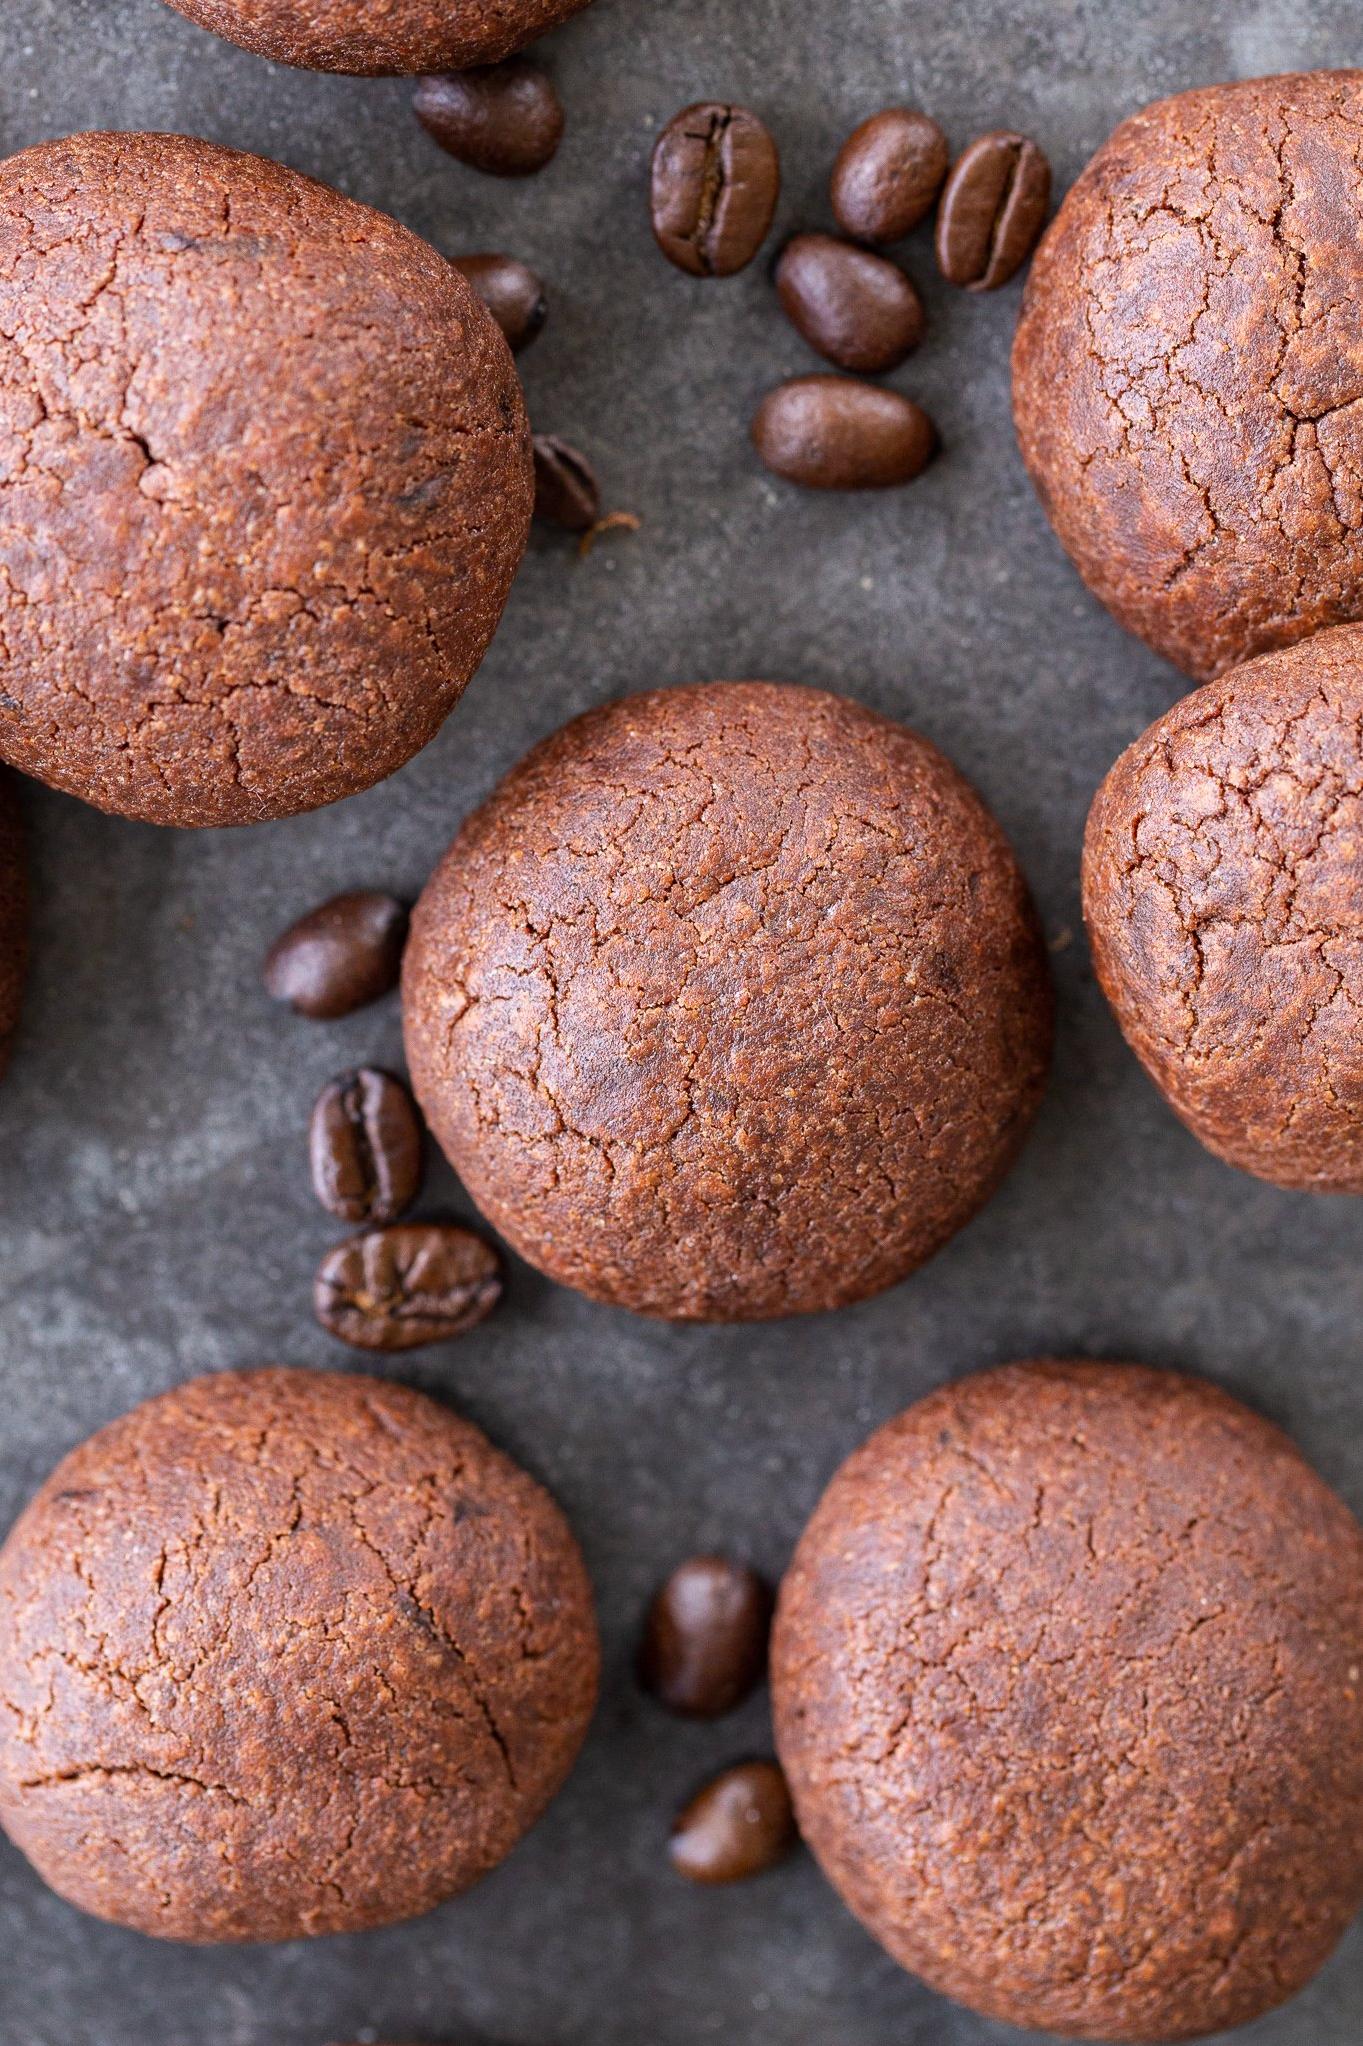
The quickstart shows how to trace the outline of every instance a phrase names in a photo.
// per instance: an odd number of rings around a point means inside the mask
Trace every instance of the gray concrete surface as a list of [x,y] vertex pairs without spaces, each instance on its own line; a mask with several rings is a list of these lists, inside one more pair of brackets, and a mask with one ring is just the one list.
[[[649,1587],[683,1552],[714,1543],[777,1571],[828,1474],[870,1427],[951,1373],[1043,1349],[1139,1357],[1203,1370],[1280,1418],[1357,1508],[1363,1508],[1363,1216],[1355,1203],[1280,1194],[1218,1166],[1172,1121],[1127,1055],[1093,985],[1079,928],[1076,858],[1088,797],[1118,750],[1179,692],[1176,678],[1089,602],[1051,540],[1011,445],[1005,367],[1017,289],[979,303],[935,286],[925,239],[907,250],[933,317],[928,345],[895,379],[939,418],[946,455],[913,490],[870,502],[800,496],[764,477],[747,447],[746,421],[765,386],[816,364],[779,313],[764,270],[701,286],[671,271],[652,248],[642,194],[651,135],[688,98],[735,95],[767,114],[785,152],[782,228],[825,223],[825,176],[838,140],[868,110],[903,97],[937,113],[957,144],[995,124],[1029,129],[1068,180],[1119,117],[1151,96],[1225,76],[1360,59],[1363,33],[1353,0],[962,0],[948,8],[879,0],[602,0],[544,47],[568,104],[569,137],[547,174],[519,186],[481,180],[441,155],[410,119],[405,85],[289,74],[211,40],[154,0],[4,0],[0,8],[0,147],[89,126],[182,128],[276,155],[394,213],[448,252],[503,245],[536,264],[552,291],[551,325],[522,363],[534,419],[594,454],[610,501],[644,522],[580,564],[569,543],[536,539],[489,660],[436,744],[389,784],[330,812],[240,834],[174,835],[123,824],[38,789],[29,792],[37,887],[36,966],[20,1056],[0,1103],[0,1523],[71,1443],[139,1398],[196,1372],[255,1361],[346,1362],[309,1319],[310,1274],[333,1229],[308,1192],[303,1138],[316,1087],[343,1063],[400,1056],[395,1004],[325,1027],[281,1016],[259,992],[257,961],[276,929],[325,893],[358,882],[415,890],[463,814],[534,737],[602,697],[659,681],[760,674],[841,688],[922,727],[974,776],[1018,844],[1054,940],[1063,1019],[1052,1095],[1021,1165],[987,1213],[926,1272],[862,1309],[792,1327],[668,1331],[589,1305],[518,1268],[502,1313],[460,1345],[425,1353],[404,1376],[460,1403],[550,1482],[580,1530],[599,1590],[608,1652],[604,1703],[583,1765],[542,1827],[484,1887],[419,1925],[274,1951],[174,1951],[78,1918],[0,1845],[0,2046],[318,2046],[340,2039],[550,2046],[983,2046],[1019,2036],[948,2008],[894,1968],[848,1918],[807,1860],[728,1894],[684,1890],[662,1856],[671,1808],[709,1767],[767,1743],[765,1700],[713,1728],[672,1723],[635,1693],[631,1641]],[[1357,1930],[1306,1998],[1242,2035],[1247,2046],[1355,2046],[1363,2032],[1363,1935]],[[431,1207],[463,1207],[449,1176],[432,1181]]]

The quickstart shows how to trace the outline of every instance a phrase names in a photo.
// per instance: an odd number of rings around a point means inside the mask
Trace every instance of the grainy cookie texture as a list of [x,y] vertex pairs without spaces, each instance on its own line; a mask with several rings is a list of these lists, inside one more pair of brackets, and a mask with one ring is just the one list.
[[0,1820],[52,1887],[90,1912],[151,1934],[195,1942],[278,1939],[374,1926],[420,1913],[479,1879],[506,1855],[562,1782],[579,1748],[594,1702],[598,1656],[590,1590],[573,1538],[549,1497],[470,1425],[412,1391],[363,1377],[273,1370],[201,1379],[141,1406],[70,1454],[27,1508],[0,1556]]
[[233,824],[303,811],[372,785],[429,741],[461,692],[494,631],[528,531],[531,500],[529,437],[519,386],[503,337],[465,282],[437,252],[387,218],[272,162],[180,136],[91,134],[40,145],[0,164],[0,757],[103,808],[173,825]]
[[170,4],[192,21],[245,48],[276,61],[313,69],[355,74],[414,74],[497,62],[583,9],[589,0],[170,0]]
[[12,1039],[18,1022],[27,967],[28,941],[27,882],[21,820],[12,777],[0,773],[0,1078],[8,1065]]
[[578,719],[537,747],[467,823],[422,895],[404,963],[404,1013],[412,1078],[431,1127],[485,1215],[532,1263],[594,1297],[673,1319],[744,1320],[830,1308],[886,1287],[931,1255],[987,1199],[1015,1155],[1042,1092],[1050,1045],[1050,982],[1026,886],[1000,829],[959,773],[927,741],[848,700],[767,682],[684,687],[628,698]]
[[1174,1109],[1206,1145],[1229,1162],[1285,1187],[1363,1194],[1363,665],[1363,627],[1343,627],[1245,665],[1182,700],[1127,750],[1104,780],[1090,812],[1084,855],[1084,906],[1097,974],[1125,1035]]
[[898,1960],[946,1994],[996,2019],[1069,2035],[1125,2041],[1178,2041],[1245,2022],[1297,1991],[1323,1962],[1363,1898],[1363,1529],[1278,1430],[1205,1383],[1137,1367],[1050,1362],[994,1370],[933,1394],[874,1435],[836,1475],[805,1533],[782,1591],[772,1652],[777,1738],[804,1834],[843,1899]]
[[1022,452],[1059,537],[1091,587],[1122,623],[1199,680],[1321,628],[1363,617],[1363,326],[1358,313],[1358,249],[1363,236],[1363,72],[1331,71],[1255,80],[1188,92],[1150,107],[1120,126],[1072,187],[1033,264],[1014,352],[1014,405]]

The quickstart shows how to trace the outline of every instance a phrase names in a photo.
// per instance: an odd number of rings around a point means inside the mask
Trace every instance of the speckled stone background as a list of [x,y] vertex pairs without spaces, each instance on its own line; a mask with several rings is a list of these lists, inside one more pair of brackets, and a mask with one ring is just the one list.
[[[401,1056],[396,1003],[323,1027],[274,1011],[258,987],[258,959],[277,929],[324,894],[361,882],[415,891],[464,812],[533,739],[583,707],[634,686],[755,674],[840,688],[922,727],[973,775],[1019,846],[1055,945],[1062,1020],[1053,1092],[1022,1163],[986,1214],[923,1274],[863,1308],[813,1322],[728,1331],[666,1330],[590,1305],[518,1268],[502,1312],[462,1344],[424,1353],[405,1376],[462,1405],[551,1484],[577,1525],[599,1590],[607,1653],[604,1702],[584,1762],[547,1820],[492,1880],[426,1921],[380,1934],[276,1949],[177,1951],[78,1918],[0,1845],[0,2046],[324,2046],[328,2040],[420,2041],[425,2046],[978,2046],[1020,2037],[945,2006],[895,1969],[848,1918],[807,1860],[727,1894],[686,1890],[662,1852],[672,1807],[710,1768],[768,1743],[765,1700],[710,1728],[671,1722],[633,1689],[632,1641],[649,1588],[684,1552],[717,1544],[777,1572],[828,1474],[869,1428],[950,1374],[1043,1349],[1136,1357],[1205,1371],[1281,1419],[1356,1508],[1363,1509],[1363,1211],[1356,1203],[1277,1193],[1216,1164],[1174,1123],[1125,1051],[1092,982],[1078,921],[1077,856],[1088,797],[1118,750],[1181,690],[1176,677],[1099,613],[1058,554],[1025,482],[1009,433],[1006,358],[1018,287],[980,303],[935,285],[925,236],[905,251],[931,307],[930,341],[895,379],[939,419],[946,454],[912,490],[870,501],[801,496],[765,477],[747,447],[747,419],[769,383],[817,365],[779,313],[763,267],[721,285],[684,280],[654,252],[643,199],[651,136],[688,99],[732,95],[765,113],[785,153],[781,228],[826,224],[825,179],[837,142],[869,110],[902,99],[933,110],[958,144],[997,124],[1034,133],[1066,182],[1121,115],[1156,95],[1229,76],[1363,60],[1363,24],[1352,0],[957,0],[602,0],[544,46],[568,107],[568,140],[548,173],[522,185],[484,181],[440,154],[410,118],[406,85],[289,74],[211,40],[154,0],[0,0],[0,146],[93,126],[187,129],[278,156],[392,212],[447,251],[508,247],[549,280],[552,321],[522,364],[534,420],[591,451],[610,502],[644,521],[579,563],[570,542],[537,537],[489,659],[435,745],[387,785],[327,813],[237,834],[176,835],[121,823],[36,788],[28,792],[37,896],[35,977],[16,1066],[0,1097],[0,1522],[76,1439],[144,1396],[196,1372],[265,1360],[347,1364],[309,1317],[311,1271],[335,1232],[308,1192],[304,1129],[316,1088],[345,1063]],[[1363,1931],[1357,1930],[1307,1997],[1241,2035],[1248,2046],[1356,2046],[1363,2029]],[[428,1208],[462,1211],[449,1175],[432,1177]]]

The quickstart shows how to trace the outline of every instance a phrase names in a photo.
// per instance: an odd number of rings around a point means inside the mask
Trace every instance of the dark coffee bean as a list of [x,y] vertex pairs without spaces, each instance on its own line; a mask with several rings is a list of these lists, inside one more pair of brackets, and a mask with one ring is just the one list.
[[318,1319],[328,1332],[356,1348],[394,1353],[453,1338],[476,1326],[496,1305],[502,1290],[499,1259],[492,1247],[470,1231],[453,1225],[407,1224],[369,1231],[335,1247],[322,1261],[315,1284],[314,1303]]
[[784,1775],[774,1761],[756,1761],[733,1766],[714,1779],[683,1810],[674,1824],[670,1845],[672,1863],[680,1873],[696,1883],[725,1884],[755,1876],[778,1864],[792,1848],[797,1836],[791,1800]]
[[453,265],[463,276],[493,316],[515,354],[528,346],[542,330],[547,316],[547,302],[542,282],[528,266],[509,255],[489,252],[456,258]]
[[772,1600],[767,1587],[751,1569],[718,1556],[697,1556],[679,1566],[656,1594],[648,1614],[639,1655],[640,1681],[669,1709],[685,1716],[716,1717],[733,1709],[757,1685],[765,1669]]
[[766,395],[752,425],[752,440],[763,462],[784,479],[811,488],[842,490],[891,487],[912,481],[929,462],[936,446],[935,430],[926,413],[912,401],[891,390],[832,374],[817,374],[790,381]]
[[535,435],[532,442],[535,485],[534,514],[540,520],[571,532],[586,532],[595,524],[599,515],[600,497],[596,476],[586,458],[564,441],[552,436]]
[[1032,252],[1044,227],[1050,202],[1051,172],[1047,158],[1032,141],[1018,134],[1003,131],[986,134],[972,143],[955,164],[943,193],[936,223],[936,251],[941,274],[951,283],[976,291],[997,289],[1013,277]]
[[482,172],[505,177],[529,176],[545,167],[556,154],[564,129],[564,111],[550,76],[536,60],[522,56],[484,67],[418,79],[412,104],[418,119],[439,145],[462,162]]
[[328,1083],[315,1103],[310,1130],[311,1179],[319,1202],[332,1214],[349,1223],[391,1223],[411,1205],[419,1192],[422,1167],[422,1131],[411,1096],[399,1080],[376,1069],[362,1068],[342,1075]]
[[836,161],[831,182],[832,209],[840,227],[857,240],[881,245],[904,238],[930,212],[947,174],[949,155],[946,138],[938,124],[923,113],[904,108],[890,108],[874,115],[860,125],[845,142]]
[[371,891],[353,891],[336,896],[301,918],[275,941],[266,956],[263,972],[265,987],[273,999],[289,1002],[298,1013],[319,1020],[337,1019],[384,996],[397,985],[408,924],[407,907],[389,895]]
[[829,235],[808,233],[795,236],[784,248],[776,268],[776,283],[782,306],[796,328],[815,350],[844,369],[872,375],[900,364],[922,341],[925,321],[921,299],[905,272],[887,259]]
[[652,218],[655,237],[664,254],[681,269],[698,277],[724,277],[739,271],[755,257],[770,228],[780,191],[780,165],[777,147],[763,123],[745,107],[701,102],[682,110],[659,136],[652,159]]

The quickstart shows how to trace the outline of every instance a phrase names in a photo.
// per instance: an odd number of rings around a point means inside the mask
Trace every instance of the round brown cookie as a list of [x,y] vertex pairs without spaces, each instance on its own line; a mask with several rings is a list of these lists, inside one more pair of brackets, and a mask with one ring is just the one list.
[[11,1043],[18,1022],[27,965],[28,941],[28,914],[27,883],[20,812],[12,778],[0,772],[0,1078],[8,1065]]
[[168,0],[187,18],[248,50],[283,63],[324,71],[371,75],[437,72],[493,63],[526,45],[584,8],[589,0]]
[[999,827],[959,773],[923,738],[851,702],[815,690],[748,681],[671,689],[628,698],[577,719],[536,748],[465,825],[418,904],[404,965],[404,1013],[411,1074],[429,1123],[481,1210],[530,1262],[592,1297],[676,1320],[742,1321],[833,1308],[893,1284],[938,1249],[987,1199],[1012,1161],[1043,1090],[1051,1040],[1048,969],[1023,879]]
[[801,1541],[781,1594],[771,1665],[777,1738],[804,1835],[845,1902],[900,1963],[975,2011],[1021,2026],[1109,2041],[1180,2041],[1247,2021],[1297,1991],[1323,1962],[1363,1898],[1363,1529],[1278,1430],[1212,1387],[1171,1373],[1097,1363],[1036,1363],[990,1371],[935,1393],[876,1433],[835,1476]]
[[423,1912],[482,1877],[506,1855],[565,1779],[591,1718],[599,1660],[590,1589],[573,1537],[551,1499],[474,1427],[411,1390],[363,1377],[270,1370],[202,1378],[143,1405],[69,1454],[27,1508],[0,1556],[0,1818],[12,1839],[59,1894],[94,1914],[154,1935],[196,1942],[284,1939],[382,1925]]
[[0,626],[7,657],[0,703],[0,757],[103,808],[166,824],[217,825],[288,815],[360,790],[392,772],[431,738],[472,674],[495,628],[528,531],[532,494],[528,425],[508,349],[486,310],[444,258],[391,220],[277,164],[185,137],[98,133],[40,145],[0,164]]
[[1098,977],[1125,1035],[1165,1097],[1202,1142],[1227,1161],[1282,1186],[1363,1194],[1363,1045],[1357,1021],[1363,1006],[1363,627],[1343,627],[1245,665],[1183,699],[1131,746],[1110,771],[1092,805],[1084,847],[1084,908]]
[[1057,534],[1087,583],[1122,623],[1199,680],[1323,627],[1363,617],[1363,325],[1357,317],[1358,249],[1363,233],[1363,71],[1333,71],[1254,80],[1189,92],[1156,104],[1120,126],[1071,189],[1033,263],[1014,350],[1014,411],[1023,454]]

